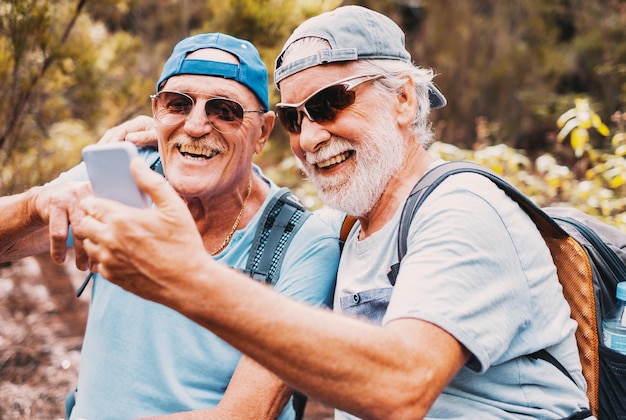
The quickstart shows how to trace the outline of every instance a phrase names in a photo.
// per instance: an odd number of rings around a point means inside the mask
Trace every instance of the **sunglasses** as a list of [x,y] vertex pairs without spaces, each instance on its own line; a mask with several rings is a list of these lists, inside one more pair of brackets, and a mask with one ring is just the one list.
[[279,103],[276,106],[276,112],[281,123],[286,130],[291,133],[300,133],[302,120],[306,116],[310,120],[314,122],[329,122],[334,120],[339,112],[353,104],[356,98],[355,88],[366,82],[375,80],[384,77],[379,74],[377,75],[365,75],[353,76],[339,81],[327,86],[323,87],[316,91],[303,101],[297,104]]
[[[214,97],[206,100],[204,104],[204,108],[207,118],[212,126],[219,132],[223,134],[230,134],[236,132],[241,127],[245,113],[257,113],[262,114],[267,111],[261,110],[247,110],[239,103],[231,99],[220,97]],[[153,105],[153,112],[155,119],[164,125],[173,126],[185,121],[188,116],[191,112],[196,102],[192,97],[185,93],[172,91],[162,91],[156,94],[150,95]]]

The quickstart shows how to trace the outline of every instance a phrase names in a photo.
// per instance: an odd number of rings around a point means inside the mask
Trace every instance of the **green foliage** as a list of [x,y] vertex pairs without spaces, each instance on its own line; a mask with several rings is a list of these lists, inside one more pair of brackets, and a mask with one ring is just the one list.
[[[16,192],[48,180],[79,161],[82,145],[96,141],[107,128],[138,114],[150,114],[150,96],[163,63],[176,42],[190,34],[219,30],[253,41],[271,72],[276,55],[293,29],[306,18],[342,4],[358,3],[387,14],[404,28],[408,47],[416,63],[436,69],[436,82],[450,101],[448,106],[431,114],[441,141],[433,150],[455,150],[454,155],[481,161],[514,178],[540,204],[571,202],[603,217],[622,218],[623,158],[626,154],[623,109],[626,98],[626,56],[624,0],[591,2],[584,0],[427,0],[415,1],[383,0],[350,1],[330,0],[106,0],[91,2],[84,0],[4,0],[0,8],[0,194]],[[311,208],[321,206],[311,186],[304,181],[289,150],[287,134],[277,126],[263,154],[256,159],[277,182],[293,187]],[[602,121],[610,121],[608,138],[592,134],[581,155],[577,157],[569,142],[557,141],[557,118],[573,107],[582,96]],[[270,88],[270,103],[278,102],[278,91]]]
[[593,166],[581,180],[570,168],[559,164],[556,158],[548,153],[540,155],[534,161],[528,158],[524,151],[514,149],[503,144],[476,150],[465,150],[449,144],[435,143],[431,149],[431,154],[450,160],[468,160],[483,164],[503,176],[540,206],[573,206],[591,215],[626,232],[626,202],[624,182],[626,171],[626,162],[611,153],[596,153],[593,159]]
[[[273,60],[285,39],[295,26],[307,17],[337,6],[340,1],[280,0],[208,0],[204,1],[112,0],[89,3],[85,0],[48,2],[44,0],[11,0],[0,5],[0,76],[4,82],[0,86],[0,194],[16,192],[46,181],[78,161],[81,147],[97,140],[106,129],[136,115],[150,113],[149,95],[153,90],[161,67],[176,42],[189,34],[210,31],[221,31],[254,41],[269,69],[273,69]],[[260,160],[277,162],[288,152],[286,135],[277,130],[277,139]],[[277,101],[277,92],[272,89],[272,103]],[[69,130],[66,136],[59,128]]]
[[[102,22],[97,22],[83,12],[84,1],[74,2],[67,1],[53,2],[30,0],[18,0],[3,5],[1,9],[0,56],[0,71],[6,83],[0,86],[0,187],[0,193],[16,192],[48,180],[80,160],[80,149],[83,145],[94,142],[105,129],[139,113],[149,113],[149,95],[154,77],[154,66],[146,67],[142,57],[152,55],[149,47],[141,54],[141,39],[126,32],[110,33]],[[80,135],[73,128],[66,136],[54,131],[60,127],[75,127],[78,123]],[[111,7],[120,6],[119,2],[108,2]]]
[[623,1],[609,0],[600,2],[548,0],[544,1],[531,0],[502,1],[498,0],[422,0],[423,20],[407,28],[407,42],[417,63],[435,69],[439,74],[436,81],[449,100],[448,107],[436,112],[435,118],[440,121],[440,137],[459,146],[470,147],[473,141],[474,120],[479,116],[498,123],[500,130],[494,141],[533,151],[541,151],[553,146],[548,140],[554,129],[554,121],[573,104],[573,98],[585,92],[604,121],[623,104],[626,74],[618,72],[619,64],[626,61]]

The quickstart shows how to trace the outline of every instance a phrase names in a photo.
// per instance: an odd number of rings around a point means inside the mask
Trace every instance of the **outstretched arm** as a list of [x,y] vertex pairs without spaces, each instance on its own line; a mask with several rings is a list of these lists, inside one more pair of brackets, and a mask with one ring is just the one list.
[[[363,417],[374,418],[418,418],[424,416],[447,384],[467,361],[469,355],[466,349],[448,333],[433,324],[415,319],[400,319],[379,327],[291,300],[217,262],[206,253],[199,234],[185,204],[165,182],[136,159],[131,166],[141,188],[150,194],[157,207],[145,210],[130,208],[111,201],[89,198],[82,203],[87,215],[82,225],[82,233],[86,235],[85,248],[93,259],[92,268],[131,292],[169,306],[209,329],[282,378],[288,385],[328,404]],[[184,272],[192,272],[195,276],[186,276]]]

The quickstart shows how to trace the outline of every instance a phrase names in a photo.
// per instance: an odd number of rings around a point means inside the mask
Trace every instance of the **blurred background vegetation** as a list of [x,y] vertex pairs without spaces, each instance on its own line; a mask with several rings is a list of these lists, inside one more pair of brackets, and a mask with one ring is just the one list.
[[[626,229],[624,186],[626,75],[626,0],[373,0],[367,1],[299,0],[2,0],[0,7],[0,194],[15,193],[49,180],[79,161],[82,146],[97,141],[106,129],[138,114],[150,114],[149,95],[174,44],[186,35],[220,30],[254,42],[271,72],[274,59],[293,28],[308,17],[343,4],[360,4],[389,15],[406,31],[408,48],[417,64],[434,69],[438,75],[435,81],[450,101],[446,107],[431,113],[438,140],[431,151],[447,158],[476,160],[499,172],[542,205],[571,204]],[[265,152],[257,160],[279,184],[293,187],[311,208],[321,205],[293,163],[286,133],[278,126]],[[271,104],[278,102],[278,94],[271,85]]]

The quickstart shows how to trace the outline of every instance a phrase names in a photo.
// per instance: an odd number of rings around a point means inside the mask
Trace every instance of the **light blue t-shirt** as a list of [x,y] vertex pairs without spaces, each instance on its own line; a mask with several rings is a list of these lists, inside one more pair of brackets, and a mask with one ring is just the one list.
[[[133,295],[97,275],[93,278],[92,295],[81,356],[77,402],[70,418],[103,419],[127,419],[214,407],[222,398],[241,356],[238,351],[209,331],[169,308]],[[310,216],[295,236],[285,256],[279,278],[274,287],[280,293],[315,306],[331,306],[339,255],[337,236],[325,223],[315,216]],[[275,184],[265,178],[271,189],[265,203],[245,229],[236,231],[230,243],[215,259],[242,270],[245,266],[260,217],[269,200],[280,190]],[[89,179],[82,164],[61,175],[59,182]],[[150,165],[159,157],[155,151],[144,149],[140,153]],[[281,415],[281,419],[291,419],[295,415],[290,402]],[[262,176],[259,168],[255,166],[256,173]]]
[[[411,225],[408,236],[408,251],[402,262],[396,285],[392,288],[387,277],[388,268],[397,261],[397,233],[402,207],[385,227],[362,241],[357,240],[360,224],[355,225],[344,247],[338,274],[334,308],[341,313],[341,304],[349,312],[356,303],[390,296],[389,305],[377,319],[383,325],[399,318],[414,318],[430,322],[447,331],[470,351],[471,358],[436,400],[427,417],[433,419],[559,419],[589,406],[574,334],[576,323],[572,320],[549,251],[534,224],[522,209],[486,177],[473,174],[458,174],[450,177],[438,186],[420,208]],[[546,361],[532,359],[526,355],[545,348],[567,368],[579,386]],[[355,418],[338,411],[336,419]]]

